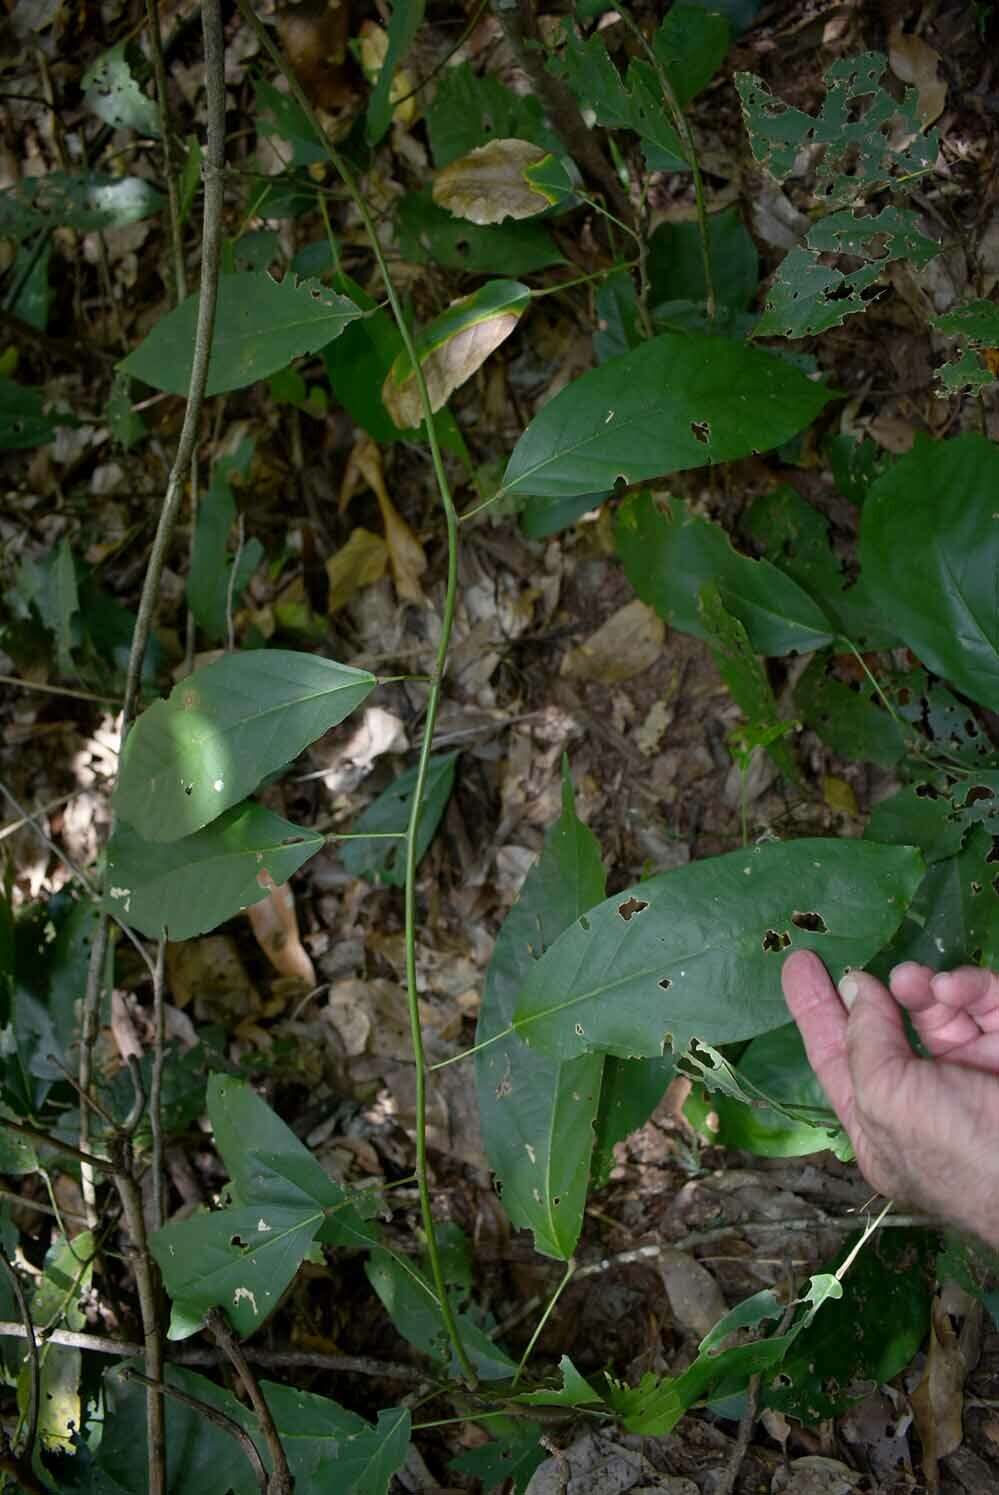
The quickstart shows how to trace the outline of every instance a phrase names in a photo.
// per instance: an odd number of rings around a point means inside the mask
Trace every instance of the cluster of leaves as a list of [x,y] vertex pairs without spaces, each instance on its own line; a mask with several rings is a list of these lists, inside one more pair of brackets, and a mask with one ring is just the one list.
[[[980,711],[999,701],[994,529],[999,456],[982,436],[926,440],[889,465],[867,444],[834,437],[828,456],[843,495],[860,506],[859,571],[847,576],[821,515],[788,484],[752,502],[736,537],[685,501],[641,485],[793,444],[836,396],[797,350],[762,348],[758,339],[814,335],[863,310],[887,263],[938,253],[898,198],[936,156],[908,94],[899,105],[882,86],[884,59],[869,54],[834,65],[817,118],[778,104],[758,78],[736,80],[755,156],[780,181],[813,149],[818,218],[780,268],[761,318],[750,313],[759,273],[756,250],[734,209],[696,225],[666,225],[643,248],[642,282],[630,264],[608,270],[596,294],[595,364],[542,407],[518,439],[497,484],[475,473],[483,502],[518,512],[528,536],[547,535],[624,488],[613,519],[616,551],[636,594],[674,627],[706,641],[746,721],[732,747],[738,763],[763,750],[789,780],[800,774],[763,657],[813,656],[795,685],[795,712],[836,753],[893,768],[903,787],[877,807],[862,839],[769,840],[654,876],[608,899],[599,844],[576,814],[567,771],[561,813],[496,942],[477,1023],[476,1084],[483,1137],[509,1219],[546,1255],[568,1262],[578,1246],[589,1189],[607,1179],[614,1144],[646,1121],[678,1070],[697,1080],[689,1114],[722,1142],[768,1155],[849,1148],[813,1078],[779,992],[780,961],[789,947],[817,950],[833,974],[910,959],[999,961],[999,906],[992,872],[999,766]],[[307,390],[294,360],[321,352],[332,396],[377,444],[420,438],[419,366],[441,446],[471,470],[471,458],[446,401],[531,314],[530,274],[563,263],[550,225],[591,200],[538,104],[461,65],[446,72],[426,116],[435,182],[396,203],[394,227],[403,258],[488,278],[416,332],[414,365],[394,319],[340,269],[329,237],[303,247],[280,282],[269,276],[275,238],[228,243],[207,383],[210,397],[268,379],[275,397],[321,414],[328,395]],[[376,690],[376,676],[300,650],[261,647],[229,653],[194,671],[139,716],[122,749],[102,907],[142,935],[188,940],[268,896],[324,845],[322,835],[279,818],[250,796]],[[365,1253],[369,1281],[393,1321],[444,1383],[459,1372],[430,1270],[389,1248],[363,1201],[341,1189],[244,1081],[204,1075],[175,1111],[179,1123],[206,1109],[231,1182],[223,1206],[165,1226],[152,1240],[179,1339],[222,1306],[239,1336],[259,1330],[308,1256],[324,1246]],[[518,1389],[518,1368],[472,1303],[468,1245],[452,1233],[445,1254],[458,1334],[475,1370],[517,1413],[495,1447],[458,1462],[467,1473],[516,1468],[522,1482],[540,1458],[530,1407],[586,1408],[639,1433],[666,1433],[695,1402],[730,1398],[761,1374],[766,1404],[813,1418],[835,1411],[824,1303],[843,1296],[845,1267],[815,1277],[792,1315],[768,1292],[735,1307],[704,1340],[683,1376],[591,1384],[565,1361],[559,1387]],[[648,169],[688,172],[696,166],[675,116],[713,77],[729,46],[728,22],[698,5],[677,5],[622,75],[598,31],[586,38],[568,21],[550,70],[608,129],[637,135]],[[409,1412],[392,1407],[373,1425],[327,1400],[268,1385],[265,1393],[302,1485],[334,1478],[342,1490],[382,1491],[407,1455]],[[66,970],[43,994],[32,990],[25,953],[34,924],[5,909],[0,935],[10,952],[2,1100],[11,1115],[44,1120],[61,1072],[48,1057],[73,1022]],[[65,674],[89,637],[107,660],[128,644],[132,619],[110,607],[62,544],[47,562],[21,566],[9,625],[48,631]],[[0,194],[0,233],[40,252],[55,224],[87,231],[135,221],[163,205],[143,178],[51,175]],[[217,463],[198,520],[187,600],[207,643],[218,644],[262,551],[253,541],[229,556],[233,490],[253,454],[247,444]],[[846,1280],[864,1329],[837,1379],[895,1373],[913,1353],[925,1322],[926,1282],[898,1297],[896,1246],[879,1240]],[[422,857],[444,810],[457,768],[454,754],[432,760],[416,816],[417,771],[402,776],[357,822],[356,831],[399,840],[350,847],[346,869],[401,886],[408,826]],[[169,312],[120,366],[106,414],[124,445],[143,439],[130,407],[130,381],[180,395],[190,386],[198,295]],[[139,1392],[112,1371],[104,1380],[105,1430],[73,1459],[78,1487],[137,1492],[145,1479]],[[292,168],[268,187],[267,218],[297,215],[317,204],[310,168],[327,153],[300,104],[258,79],[261,129],[287,145]],[[87,75],[89,107],[102,119],[155,135],[160,121],[118,47]],[[998,337],[993,303],[959,307],[934,323],[961,343],[946,388],[981,387]],[[224,1435],[171,1400],[167,1424],[190,1490],[216,1486]],[[0,445],[13,449],[45,442],[69,416],[47,410],[41,390],[0,382]],[[421,22],[423,5],[396,5],[364,126],[371,147],[391,128],[393,72]],[[94,1244],[59,1245],[33,1300],[36,1319],[66,1276],[78,1297]],[[175,1384],[245,1427],[246,1409],[203,1378],[174,1371]],[[80,961],[95,911],[80,903],[55,928]],[[5,1142],[10,1173],[39,1166],[33,1149]]]

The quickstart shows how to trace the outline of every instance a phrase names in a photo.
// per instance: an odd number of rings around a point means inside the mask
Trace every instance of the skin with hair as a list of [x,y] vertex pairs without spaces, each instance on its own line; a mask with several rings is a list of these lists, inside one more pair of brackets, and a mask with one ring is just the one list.
[[[889,987],[861,970],[843,978],[838,992],[820,959],[813,952],[797,951],[787,958],[781,974],[787,1005],[801,1033],[810,1062],[851,1141],[864,1176],[874,1190],[898,1202],[936,1215],[999,1249],[999,974],[971,966],[940,973],[911,961],[898,966],[890,973]],[[902,1017],[905,1008],[930,1058],[918,1057],[912,1050]]]

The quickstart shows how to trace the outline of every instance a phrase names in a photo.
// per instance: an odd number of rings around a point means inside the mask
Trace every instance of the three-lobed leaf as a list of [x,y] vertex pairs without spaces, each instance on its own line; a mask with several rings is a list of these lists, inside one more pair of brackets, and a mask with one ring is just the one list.
[[194,833],[252,792],[266,775],[282,767],[361,703],[377,683],[373,675],[313,655],[285,650],[261,650],[227,655],[183,679],[165,700],[157,701],[138,718],[123,746],[114,810],[147,841],[171,842]]

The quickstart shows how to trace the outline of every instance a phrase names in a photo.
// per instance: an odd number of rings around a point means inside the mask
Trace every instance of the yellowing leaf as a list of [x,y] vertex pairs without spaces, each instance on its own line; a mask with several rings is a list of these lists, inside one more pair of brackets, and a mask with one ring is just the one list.
[[892,30],[889,43],[889,61],[892,72],[902,81],[915,86],[917,93],[917,107],[920,123],[924,129],[934,122],[942,112],[946,101],[947,83],[937,75],[941,56],[917,35],[904,33],[897,24]]
[[560,673],[567,677],[613,684],[628,680],[648,667],[661,656],[665,635],[665,625],[654,609],[636,599],[616,611],[586,642],[568,652],[563,660]]
[[550,207],[551,197],[540,185],[533,185],[524,172],[535,167],[551,153],[525,140],[508,138],[493,140],[450,163],[437,174],[433,188],[434,201],[454,215],[478,225],[493,225],[509,217],[517,220],[533,217]]
[[265,871],[261,871],[258,881],[269,884],[270,895],[261,902],[251,905],[246,912],[258,942],[273,966],[281,975],[298,979],[310,988],[316,985],[316,973],[311,959],[301,942],[294,897],[288,884],[276,885]]
[[[530,289],[518,281],[492,280],[472,294],[455,301],[419,334],[416,347],[433,412],[443,407],[452,392],[465,382],[512,332],[530,301]],[[393,363],[382,389],[382,401],[397,426],[403,429],[421,425],[423,413],[411,360],[404,349]]]
[[833,810],[846,815],[859,816],[859,809],[854,791],[851,785],[841,778],[833,776],[824,776],[823,781],[823,796],[826,803]]
[[397,592],[403,599],[420,603],[424,598],[419,579],[425,570],[427,562],[420,543],[391,501],[384,482],[381,453],[376,443],[366,435],[359,438],[351,453],[341,487],[339,506],[342,512],[353,493],[366,486],[373,490],[378,502],[384,527],[388,558]]
[[388,566],[388,552],[385,539],[362,527],[357,527],[352,532],[346,544],[326,560],[326,569],[329,581],[328,612],[331,616],[344,607],[359,590],[381,579]]

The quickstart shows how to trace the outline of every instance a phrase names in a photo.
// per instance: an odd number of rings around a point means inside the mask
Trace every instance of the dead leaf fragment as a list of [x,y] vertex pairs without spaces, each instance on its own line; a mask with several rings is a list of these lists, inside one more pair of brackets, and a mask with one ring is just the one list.
[[347,543],[326,560],[326,569],[329,581],[328,612],[331,616],[344,607],[359,590],[381,579],[388,567],[388,551],[385,539],[362,527],[357,527],[352,531]]
[[537,165],[550,153],[526,140],[507,138],[493,140],[452,162],[438,173],[433,186],[433,200],[455,216],[479,225],[493,225],[509,217],[518,220],[534,216],[548,208],[550,203],[543,193],[531,186],[524,175],[525,168]]
[[[359,58],[366,77],[371,84],[376,83],[384,65],[388,50],[388,32],[374,21],[366,20],[361,25],[359,36]],[[418,101],[410,73],[404,68],[397,68],[394,74],[390,89],[390,102],[394,105],[393,118],[395,122],[404,126],[412,123],[417,115]]]
[[612,615],[587,641],[568,652],[563,660],[560,673],[565,677],[614,684],[631,679],[654,663],[661,655],[665,638],[665,624],[652,608],[635,598]]
[[943,111],[947,94],[947,83],[937,75],[941,56],[919,36],[902,32],[901,26],[896,25],[891,32],[889,44],[889,61],[891,69],[899,79],[917,89],[917,107],[921,123],[924,129],[935,121]]
[[851,816],[858,816],[860,812],[853,788],[847,781],[839,777],[826,775],[823,779],[823,796],[828,807],[839,813]]
[[[926,1366],[922,1380],[910,1396],[910,1403],[923,1451],[924,1471],[929,1489],[934,1492],[939,1486],[938,1461],[960,1448],[963,1441],[964,1384],[977,1354],[974,1336],[981,1321],[981,1305],[953,1283],[947,1282],[933,1301]],[[959,1333],[953,1325],[963,1318],[964,1322]]]
[[183,1009],[193,1002],[196,1017],[201,1021],[231,1023],[260,1012],[261,1001],[240,956],[235,940],[229,935],[212,935],[178,943],[168,942],[166,953],[167,978],[169,989],[177,1006]]
[[258,881],[269,885],[269,896],[246,910],[257,941],[279,974],[300,980],[310,988],[316,985],[315,970],[311,959],[301,942],[294,896],[288,884],[276,885],[265,870],[260,872]]
[[405,600],[422,604],[424,597],[419,579],[426,569],[427,562],[422,547],[411,529],[393,505],[385,485],[380,448],[369,436],[361,436],[351,452],[341,486],[339,508],[342,513],[351,496],[363,487],[370,487],[376,495],[384,526],[388,560],[397,592]]

